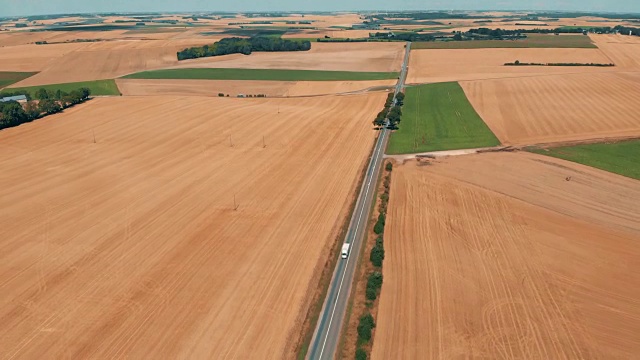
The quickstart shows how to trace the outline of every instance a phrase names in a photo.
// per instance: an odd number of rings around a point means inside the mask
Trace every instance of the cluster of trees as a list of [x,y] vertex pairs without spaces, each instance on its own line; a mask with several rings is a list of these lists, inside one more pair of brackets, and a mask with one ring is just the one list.
[[310,41],[301,41],[289,40],[273,37],[253,37],[248,39],[233,37],[231,38],[225,38],[213,44],[212,46],[206,45],[202,47],[194,47],[185,49],[177,53],[178,60],[190,59],[194,58],[216,56],[238,53],[248,55],[255,51],[271,52],[278,51],[308,51],[311,47]]
[[506,66],[584,66],[605,67],[612,67],[616,65],[612,63],[527,63],[516,60],[515,62],[507,63],[503,64]]
[[16,126],[28,122],[32,121],[43,116],[58,113],[64,109],[83,102],[89,98],[91,89],[83,88],[68,93],[58,90],[54,92],[43,88],[37,91],[34,95],[37,101],[32,101],[30,96],[21,92],[7,93],[2,93],[2,97],[8,96],[23,95],[27,96],[28,101],[24,106],[16,101],[0,102],[0,129]]
[[405,96],[403,92],[399,92],[396,96],[396,102],[397,103],[393,104],[393,93],[388,94],[383,110],[379,112],[373,122],[374,126],[379,128],[385,125],[387,119],[389,122],[387,128],[394,130],[398,129],[398,125],[401,120],[401,114],[402,116],[401,108],[403,104]]
[[619,34],[628,35],[630,34],[636,36],[640,36],[640,28],[630,27],[618,25],[613,29],[621,33]]

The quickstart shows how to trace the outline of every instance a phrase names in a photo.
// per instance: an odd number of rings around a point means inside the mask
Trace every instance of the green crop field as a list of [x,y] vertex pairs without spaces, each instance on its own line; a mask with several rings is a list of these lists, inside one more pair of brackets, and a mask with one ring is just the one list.
[[412,44],[412,49],[467,49],[490,48],[598,48],[587,35],[562,35],[540,34],[527,34],[528,38],[519,40],[478,40],[437,42],[439,41],[429,42],[416,42]]
[[545,149],[532,150],[533,152],[583,164],[632,178],[640,180],[640,140],[634,140],[615,143],[605,143],[582,145]]
[[90,88],[92,96],[101,95],[121,95],[114,80],[110,79],[111,80],[100,80],[84,82],[67,83],[46,85],[27,87],[4,89],[10,91],[23,90],[28,91],[31,95],[33,97],[36,91],[42,88],[53,91],[62,90],[60,91],[69,92],[83,87]]
[[0,71],[0,88],[2,88],[10,85],[25,79],[37,73],[33,72],[8,72]]
[[133,74],[125,76],[124,78],[140,79],[195,79],[218,80],[261,80],[284,81],[339,81],[376,80],[394,79],[398,77],[398,72],[359,72],[337,71],[295,70],[267,69],[243,69],[221,68],[189,68],[185,69],[175,69],[148,71]]
[[388,154],[398,154],[495,146],[500,144],[498,140],[477,113],[467,99],[462,89],[457,82],[422,85],[407,88],[399,129],[392,134],[387,151]]

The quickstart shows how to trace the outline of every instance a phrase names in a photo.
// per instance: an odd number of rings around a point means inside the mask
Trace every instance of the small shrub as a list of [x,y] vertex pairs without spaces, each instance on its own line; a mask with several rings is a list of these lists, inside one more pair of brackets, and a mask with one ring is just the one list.
[[375,271],[369,275],[367,283],[367,287],[371,287],[375,289],[377,289],[381,288],[383,280],[383,276],[381,272],[377,271]]
[[392,171],[393,167],[393,166],[391,162],[387,162],[387,164],[385,166],[385,170],[389,172]]
[[373,317],[369,312],[360,318],[358,327],[357,328],[358,335],[361,340],[367,341],[371,340],[372,330],[375,326],[375,323]]
[[373,301],[374,300],[377,298],[377,290],[374,288],[367,287],[366,290],[366,296],[367,300]]
[[381,235],[384,231],[385,221],[385,214],[382,212],[381,212],[375,225],[374,226],[374,232],[379,235],[380,233]]
[[365,350],[361,348],[358,348],[356,351],[355,356],[355,360],[367,360],[367,354]]
[[380,245],[376,244],[372,249],[370,255],[370,260],[374,266],[379,267],[381,267],[384,259],[385,254],[384,253],[384,248]]

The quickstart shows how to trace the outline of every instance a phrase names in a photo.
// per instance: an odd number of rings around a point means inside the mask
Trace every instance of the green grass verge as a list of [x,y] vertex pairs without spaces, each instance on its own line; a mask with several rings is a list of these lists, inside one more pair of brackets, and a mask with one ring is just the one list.
[[446,150],[487,147],[499,145],[499,141],[480,117],[469,102],[464,92],[457,82],[424,85],[406,88],[405,97],[399,129],[392,134],[387,151],[388,154],[399,154]]
[[394,79],[398,77],[398,72],[359,72],[337,71],[295,70],[265,69],[242,69],[220,68],[189,68],[185,69],[174,69],[147,71],[133,74],[125,76],[124,78],[140,79],[196,79],[219,80],[262,80],[285,81],[338,81],[377,80]]
[[36,74],[36,72],[8,72],[0,71],[0,88],[2,88],[18,82]]
[[634,140],[615,143],[603,143],[544,149],[530,150],[533,152],[558,158],[574,162],[601,169],[628,177],[640,180],[640,145],[640,140]]
[[62,90],[60,91],[69,92],[83,87],[90,88],[92,96],[101,95],[121,95],[114,79],[110,79],[108,80],[101,80],[82,82],[55,84],[27,87],[4,89],[8,91],[23,90],[28,91],[31,95],[33,97],[36,91],[42,88],[53,91]]
[[598,48],[587,35],[563,35],[541,34],[527,34],[528,38],[520,40],[479,40],[459,41],[437,42],[418,42],[412,43],[412,50],[417,49],[467,49],[490,48]]

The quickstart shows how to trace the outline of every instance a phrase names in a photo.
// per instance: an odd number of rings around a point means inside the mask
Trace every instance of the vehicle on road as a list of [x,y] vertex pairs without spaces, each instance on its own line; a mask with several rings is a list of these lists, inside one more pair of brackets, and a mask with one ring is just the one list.
[[350,244],[346,243],[342,245],[341,257],[344,259],[348,258],[350,250]]

